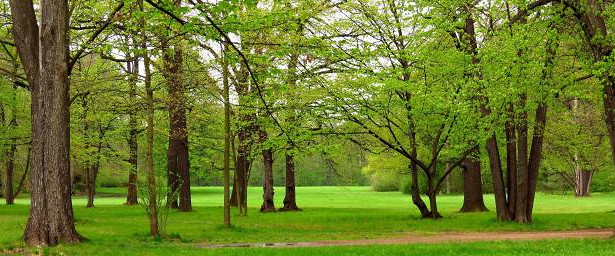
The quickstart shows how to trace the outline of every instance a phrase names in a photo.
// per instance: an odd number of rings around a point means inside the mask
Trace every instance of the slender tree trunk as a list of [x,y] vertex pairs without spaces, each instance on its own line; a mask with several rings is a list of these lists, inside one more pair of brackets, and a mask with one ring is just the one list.
[[540,102],[535,114],[535,124],[533,132],[532,145],[530,151],[528,168],[529,176],[528,185],[526,214],[528,218],[528,221],[532,221],[532,215],[537,185],[539,171],[542,155],[542,149],[544,137],[544,128],[546,124],[547,107],[545,102]]
[[[518,172],[517,195],[516,211],[514,215],[516,222],[523,223],[529,222],[529,217],[527,216],[529,172],[528,167],[528,148],[527,125],[527,112],[522,109],[518,119],[519,123],[517,127],[518,140],[517,145],[517,160]],[[522,93],[519,105],[521,109],[525,108],[526,95]]]
[[39,7],[41,15],[40,24],[40,35],[32,0],[10,0],[13,23],[13,32],[19,55],[31,89],[32,139],[33,153],[31,207],[23,238],[29,246],[42,246],[55,245],[61,242],[70,243],[82,242],[83,238],[75,230],[71,198],[69,149],[70,145],[69,127],[68,64],[68,0],[40,0]]
[[[129,63],[129,67],[128,69],[131,73],[130,90],[129,94],[130,100],[132,106],[128,113],[129,115],[129,127],[130,127],[128,140],[129,150],[129,158],[130,170],[128,180],[128,187],[126,205],[130,206],[138,204],[137,177],[138,179],[138,126],[136,105],[137,103],[137,85],[139,78],[139,59],[137,54],[134,54],[135,61]],[[135,43],[135,49],[138,48],[134,34],[132,39]]]
[[235,171],[235,179],[232,196],[231,197],[231,204],[240,208],[242,213],[244,209],[247,209],[247,177],[250,164],[250,160],[249,156],[250,152],[250,133],[247,128],[244,127],[239,130],[238,134],[239,140],[239,145],[237,148],[237,161]]
[[21,191],[22,191],[23,185],[29,172],[29,171],[31,164],[31,147],[32,146],[28,147],[28,151],[24,171],[20,180],[18,186],[13,195],[13,198],[17,198]]
[[[222,65],[223,75],[224,97],[224,137],[225,141],[224,148],[224,212],[224,226],[229,229],[231,225],[230,212],[230,176],[230,150],[231,152],[230,143],[231,139],[230,122],[230,96],[229,77],[228,60],[225,54]],[[226,44],[225,49],[226,51]]]
[[[263,202],[260,211],[263,212],[275,212],[276,210],[274,203],[274,188],[273,165],[273,153],[271,148],[263,148],[262,153],[264,166],[263,171]],[[261,147],[266,141],[268,136],[266,131],[262,130],[260,132],[260,137]]]
[[508,114],[508,118],[505,123],[506,139],[506,149],[507,181],[508,203],[508,208],[511,214],[511,218],[515,218],[514,214],[516,210],[517,192],[517,156],[516,137],[514,120],[515,116],[514,109],[514,105],[511,103],[509,103],[507,109]]
[[130,206],[138,204],[137,192],[138,164],[138,143],[137,136],[138,136],[136,115],[132,114],[129,116],[130,132],[128,141],[129,149],[129,158],[130,170],[128,182],[128,188],[126,205]]
[[[419,209],[422,218],[426,218],[431,216],[430,212],[420,195],[418,175],[418,166],[414,161],[410,161],[409,167],[411,176],[411,195],[413,204]],[[412,152],[411,151],[412,156],[416,158],[418,154],[417,149],[416,136],[415,127],[411,113],[412,108],[410,101],[411,97],[410,93],[406,93],[406,111],[409,130],[408,131],[408,137],[410,145]]]
[[[0,125],[5,126],[5,113],[4,104],[2,103],[0,103]],[[0,198],[3,197],[4,193],[3,182],[3,177],[2,179],[3,172],[0,171]],[[1,152],[4,154],[5,154],[5,152]]]
[[[141,32],[141,49],[143,52],[143,58],[145,75],[144,80],[147,104],[146,110],[147,116],[147,157],[148,205],[147,204],[148,210],[150,226],[150,235],[154,237],[160,237],[160,232],[159,228],[158,215],[156,177],[154,172],[153,157],[154,131],[154,123],[153,119],[154,115],[154,103],[150,67],[150,60],[147,48],[147,38],[145,30],[145,19],[141,18],[139,21]],[[140,10],[143,11],[143,0],[139,0],[139,4]]]
[[295,170],[294,157],[292,154],[291,149],[287,149],[285,156],[285,162],[286,166],[285,171],[285,197],[283,201],[284,206],[278,210],[283,211],[302,211],[297,205],[296,200],[296,193],[295,188],[296,190],[295,177]]
[[[15,156],[17,147],[16,146],[16,139],[13,139],[7,156],[6,173],[5,187],[6,187],[5,193],[6,205],[10,205],[14,204],[14,196],[13,187],[14,165],[15,167],[14,160]],[[15,119],[14,118],[11,122],[12,124]],[[0,179],[0,183],[2,182]],[[15,115],[14,112],[13,115]]]
[[509,210],[507,201],[503,176],[499,152],[497,144],[497,140],[494,133],[487,141],[486,148],[488,154],[490,165],[490,169],[492,177],[492,181],[496,205],[496,212],[498,220],[505,221],[511,220],[511,213]]
[[481,212],[488,211],[484,203],[483,198],[482,184],[481,173],[481,165],[480,160],[472,158],[467,158],[462,162],[461,167],[463,168],[464,182],[464,202],[460,212]]
[[[7,155],[6,178],[5,182],[6,190],[6,204],[10,205],[14,204],[13,179],[14,175],[15,163],[15,159],[17,148],[17,139],[13,138]],[[9,129],[15,130],[17,126],[17,119],[16,93],[15,91],[17,87],[13,86],[12,97],[13,103],[11,108],[12,116],[9,125]],[[2,180],[0,176],[0,183],[2,183]]]
[[[541,99],[535,113],[533,132],[532,143],[529,155],[528,166],[529,177],[528,184],[528,195],[526,211],[528,217],[528,221],[532,221],[532,216],[539,171],[542,157],[542,151],[544,136],[544,130],[546,125],[548,108],[544,99]],[[542,77],[543,85],[550,85],[551,83],[554,64],[554,60],[556,56],[556,50],[558,45],[557,41],[549,40],[546,48],[547,54],[545,60],[545,64],[542,73]]]
[[83,163],[83,166],[85,174],[85,185],[86,189],[87,201],[86,208],[90,208],[95,207],[93,203],[94,199],[93,171],[93,162],[91,158],[91,154],[90,150],[92,142],[90,138],[90,123],[88,119],[88,113],[89,107],[88,105],[87,94],[82,97],[82,107],[83,111],[82,115],[83,131],[84,142],[85,159]]

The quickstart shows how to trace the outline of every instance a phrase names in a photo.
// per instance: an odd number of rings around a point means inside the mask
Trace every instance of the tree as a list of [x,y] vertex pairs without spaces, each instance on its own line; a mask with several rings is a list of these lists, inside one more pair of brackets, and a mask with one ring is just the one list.
[[[169,98],[167,103],[169,110],[169,144],[167,156],[167,164],[169,192],[169,206],[185,212],[192,211],[190,187],[189,155],[188,148],[188,134],[186,120],[186,113],[185,94],[186,86],[182,78],[183,74],[182,44],[180,36],[175,42],[172,48],[167,46],[163,46],[164,69],[163,73],[167,81]],[[174,0],[175,6],[180,7],[182,1],[178,0]],[[176,197],[179,196],[179,205]]]
[[33,156],[32,161],[32,182],[33,188],[31,198],[32,202],[30,214],[24,235],[25,242],[30,246],[54,245],[60,242],[73,243],[82,241],[83,237],[78,234],[75,228],[72,208],[70,184],[69,155],[70,136],[69,130],[68,91],[69,86],[68,39],[68,0],[41,0],[40,5],[41,14],[40,27],[38,26],[32,1],[11,0],[10,4],[13,21],[13,32],[20,59],[24,67],[31,92]]

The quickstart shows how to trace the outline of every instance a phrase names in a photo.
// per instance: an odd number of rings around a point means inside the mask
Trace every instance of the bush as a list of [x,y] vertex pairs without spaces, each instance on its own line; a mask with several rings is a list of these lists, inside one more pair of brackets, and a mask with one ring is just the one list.
[[400,191],[400,179],[402,175],[396,173],[384,172],[379,172],[374,174],[370,177],[372,189],[377,192]]

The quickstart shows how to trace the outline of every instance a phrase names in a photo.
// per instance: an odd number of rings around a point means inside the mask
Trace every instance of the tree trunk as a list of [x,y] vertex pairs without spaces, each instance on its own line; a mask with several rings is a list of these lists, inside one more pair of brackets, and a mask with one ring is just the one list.
[[40,0],[39,7],[41,15],[40,24],[40,36],[32,0],[10,0],[13,23],[13,33],[20,58],[26,74],[31,90],[32,136],[33,153],[31,207],[23,238],[29,246],[42,246],[55,245],[61,242],[70,243],[82,242],[83,238],[75,230],[71,198],[70,167],[69,100],[68,91],[69,87],[68,70],[68,0]]
[[426,176],[427,176],[428,189],[427,194],[429,199],[430,205],[429,218],[438,219],[443,217],[439,214],[439,212],[437,206],[437,191],[434,183],[434,179],[433,176],[435,175],[436,171],[436,165],[434,160],[434,163],[430,169],[429,170]]
[[[169,110],[169,130],[168,163],[167,167],[169,192],[168,198],[169,206],[173,208],[177,208],[181,211],[186,212],[192,210],[191,202],[188,139],[186,117],[185,92],[186,88],[182,78],[183,72],[182,66],[183,62],[183,53],[180,42],[171,49],[166,49],[164,56],[164,62],[165,64],[164,73],[168,86],[169,99],[167,103]],[[175,4],[180,5],[181,1],[176,0]],[[179,205],[177,200],[179,196]]]
[[[13,186],[14,166],[16,150],[17,149],[16,144],[16,139],[13,139],[7,156],[6,173],[5,187],[6,187],[5,193],[6,205],[10,205],[14,204],[14,197]],[[12,124],[15,119],[14,118],[11,122]],[[0,183],[2,182],[0,179]],[[15,115],[14,112],[13,115]]]
[[[131,72],[130,90],[129,94],[131,106],[132,106],[128,112],[129,116],[129,127],[130,127],[128,140],[129,150],[129,158],[130,170],[128,180],[128,184],[126,205],[130,206],[138,204],[138,192],[137,188],[138,170],[138,131],[137,108],[136,110],[137,102],[137,85],[139,78],[139,61],[138,54],[134,54],[135,61],[129,62],[128,70]],[[136,49],[138,48],[136,36],[134,34],[132,39]]]
[[[150,221],[150,235],[154,237],[160,237],[160,232],[159,228],[158,215],[156,177],[154,172],[153,157],[154,131],[154,103],[150,67],[150,60],[147,45],[147,37],[145,31],[145,20],[142,16],[139,21],[139,24],[141,32],[141,43],[140,47],[143,52],[142,54],[145,74],[144,79],[146,94],[146,98],[147,102],[146,106],[147,124],[147,183],[148,181],[147,190],[148,192],[147,209]],[[143,0],[139,0],[139,7],[142,12],[143,10]]]
[[295,172],[294,157],[290,151],[291,150],[287,150],[285,158],[286,167],[285,180],[285,197],[283,201],[284,205],[283,208],[278,209],[281,211],[301,211],[301,209],[297,206],[296,202],[295,183]]
[[463,168],[464,182],[464,202],[460,212],[481,212],[488,211],[485,205],[483,200],[483,196],[481,174],[481,165],[480,160],[471,158],[467,158],[462,162],[461,167]]
[[88,119],[88,107],[87,94],[82,97],[82,107],[83,111],[82,116],[83,130],[85,158],[83,165],[85,176],[85,186],[86,190],[87,200],[86,208],[90,208],[94,207],[93,200],[94,202],[94,192],[93,171],[93,163],[91,158],[91,154],[90,150],[92,142],[90,138],[90,123]]
[[590,187],[593,174],[593,172],[592,171],[584,170],[580,170],[580,169],[575,172],[575,196],[580,197],[589,197],[590,195]]
[[[263,161],[264,165],[263,170],[263,202],[260,211],[263,212],[274,212],[276,211],[274,203],[274,188],[273,165],[273,153],[271,148],[264,148],[262,151]],[[260,132],[261,147],[266,141],[268,136],[266,131],[262,130]]]
[[[231,150],[230,145],[231,141],[230,120],[230,96],[229,75],[228,60],[225,54],[222,65],[223,85],[224,89],[223,93],[224,101],[224,161],[223,165],[224,187],[224,226],[229,229],[231,225],[230,208],[231,207],[230,202],[230,154]],[[225,52],[227,49],[227,45],[225,45]]]
[[516,208],[514,216],[515,221],[522,223],[529,222],[529,217],[527,216],[529,172],[528,167],[528,148],[527,125],[527,113],[524,109],[526,100],[526,94],[521,94],[520,104],[521,112],[518,118],[519,123],[517,127],[518,140],[517,145],[517,160],[518,172],[517,195],[517,199]]
[[[413,204],[419,209],[422,218],[426,218],[432,215],[420,195],[418,175],[418,167],[416,162],[410,161],[409,167],[411,176],[411,195]],[[412,152],[411,153],[413,157],[417,158],[417,148],[415,126],[411,113],[412,109],[410,101],[411,97],[410,93],[406,93],[406,116],[408,124],[408,138]]]
[[138,164],[138,144],[137,135],[138,137],[136,114],[131,114],[129,118],[130,132],[128,141],[129,149],[129,157],[130,171],[128,179],[128,188],[126,205],[130,206],[138,204],[137,192]]
[[529,175],[528,186],[528,195],[526,211],[528,221],[532,221],[532,215],[535,196],[537,186],[538,176],[542,154],[542,150],[544,135],[544,128],[546,124],[547,106],[545,102],[541,102],[536,110],[535,115],[535,123],[533,131],[532,145],[530,151],[529,161],[528,168]]
[[496,205],[496,209],[497,219],[503,221],[507,221],[511,220],[511,213],[509,210],[507,201],[503,176],[501,165],[500,157],[498,148],[497,141],[495,134],[488,138],[486,145],[486,151],[487,149],[490,164],[490,168],[492,179],[493,188]]
[[13,195],[13,198],[17,198],[21,191],[22,191],[23,185],[25,181],[29,171],[31,164],[31,145],[28,149],[28,151],[24,171],[20,180],[18,186]]
[[245,127],[240,129],[238,133],[239,141],[239,145],[237,148],[237,162],[236,164],[233,190],[231,198],[231,205],[238,207],[242,210],[247,208],[247,179],[248,171],[250,164],[250,160],[249,156],[250,152],[250,147],[249,142],[250,138],[249,131]]
[[[2,103],[0,103],[0,125],[5,126],[5,113],[4,104]],[[4,194],[3,183],[3,177],[2,179],[3,172],[0,171],[0,198],[2,198]],[[3,154],[6,152],[2,152]]]
[[511,218],[514,218],[514,214],[516,210],[517,192],[517,156],[516,137],[514,119],[515,119],[514,106],[512,103],[509,103],[507,108],[508,118],[505,123],[506,139],[506,147],[507,183],[508,209],[511,214]]

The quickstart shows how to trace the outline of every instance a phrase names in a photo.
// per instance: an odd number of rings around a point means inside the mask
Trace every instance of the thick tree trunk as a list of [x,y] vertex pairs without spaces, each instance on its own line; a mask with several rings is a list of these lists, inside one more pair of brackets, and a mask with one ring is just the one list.
[[[173,49],[172,53],[168,50],[164,53],[165,67],[165,77],[169,87],[169,98],[168,102],[169,114],[169,130],[168,163],[167,167],[169,192],[168,198],[169,206],[173,208],[179,208],[180,211],[191,211],[192,208],[191,203],[188,142],[186,115],[185,96],[185,85],[182,78],[183,72],[182,66],[183,60],[181,45],[176,45]],[[177,200],[179,195],[179,205]]]
[[[274,212],[276,211],[274,203],[274,188],[273,165],[273,153],[271,148],[266,148],[262,150],[263,162],[263,201],[262,205],[260,209],[261,212]],[[266,131],[262,130],[260,132],[261,147],[267,139],[268,136]]]
[[287,151],[285,158],[286,167],[285,178],[285,197],[283,201],[284,205],[283,208],[278,209],[281,211],[298,211],[302,210],[297,206],[296,200],[295,183],[295,172],[294,157],[290,151]]
[[41,0],[39,6],[41,14],[40,25],[40,36],[32,0],[10,0],[13,23],[13,32],[19,55],[31,89],[31,100],[33,153],[31,207],[23,238],[29,246],[55,245],[61,242],[70,243],[80,242],[84,239],[75,230],[71,198],[69,149],[70,145],[69,125],[68,68],[68,0]]
[[467,158],[462,162],[461,167],[463,168],[464,182],[464,202],[460,212],[481,212],[488,211],[484,203],[483,196],[482,186],[481,171],[481,165],[480,160],[471,158]]

